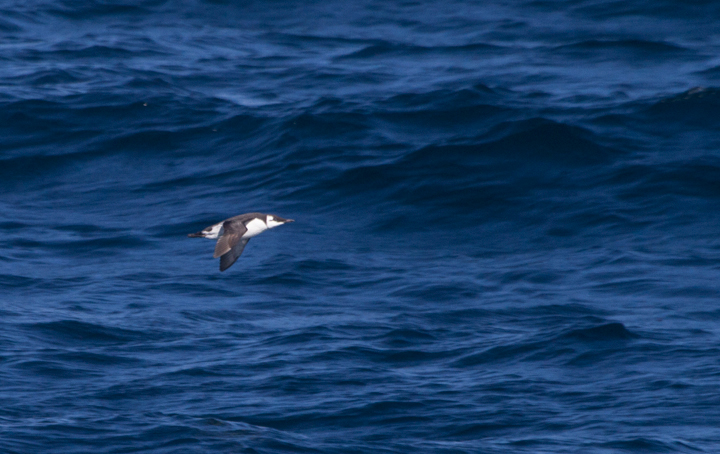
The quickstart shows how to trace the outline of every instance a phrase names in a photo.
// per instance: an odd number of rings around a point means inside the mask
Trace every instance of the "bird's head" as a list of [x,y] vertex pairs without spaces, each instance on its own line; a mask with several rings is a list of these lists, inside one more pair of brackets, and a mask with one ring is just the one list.
[[266,218],[266,224],[269,229],[272,228],[282,225],[286,223],[294,222],[294,220],[292,219],[285,219],[275,215],[267,215]]

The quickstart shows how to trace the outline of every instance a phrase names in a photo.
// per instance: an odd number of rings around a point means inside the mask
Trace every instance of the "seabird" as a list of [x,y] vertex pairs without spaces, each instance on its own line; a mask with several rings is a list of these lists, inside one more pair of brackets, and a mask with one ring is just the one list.
[[199,232],[189,234],[188,237],[200,237],[217,240],[213,258],[220,258],[220,272],[224,271],[234,263],[242,253],[246,245],[251,238],[258,235],[266,230],[294,221],[293,219],[284,219],[278,216],[260,213],[246,213],[230,218],[206,228]]

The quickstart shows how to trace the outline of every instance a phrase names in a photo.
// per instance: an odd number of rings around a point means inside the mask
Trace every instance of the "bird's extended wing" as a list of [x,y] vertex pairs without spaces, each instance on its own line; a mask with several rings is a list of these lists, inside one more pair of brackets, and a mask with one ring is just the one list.
[[228,220],[223,223],[223,234],[217,241],[214,253],[213,258],[217,258],[222,256],[229,252],[237,244],[238,244],[241,238],[247,231],[247,230],[243,222],[238,221]]
[[242,253],[246,245],[249,241],[249,239],[241,239],[227,252],[221,256],[220,263],[220,271],[224,271],[232,265]]

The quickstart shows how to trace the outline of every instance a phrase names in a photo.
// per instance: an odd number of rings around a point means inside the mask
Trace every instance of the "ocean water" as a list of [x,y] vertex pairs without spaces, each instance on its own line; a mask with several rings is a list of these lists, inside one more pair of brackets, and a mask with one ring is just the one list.
[[[561,1],[220,1],[7,0],[0,5],[0,453],[720,453],[720,35],[718,2],[565,0]],[[253,239],[235,266],[220,274],[211,242],[186,235],[233,215],[255,210],[297,220]]]

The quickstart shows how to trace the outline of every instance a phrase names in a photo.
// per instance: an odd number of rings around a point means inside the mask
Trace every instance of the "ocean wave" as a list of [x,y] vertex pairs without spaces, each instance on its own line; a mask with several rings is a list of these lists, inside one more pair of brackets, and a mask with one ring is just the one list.
[[673,43],[660,41],[650,41],[634,39],[614,40],[594,40],[581,41],[556,47],[556,50],[578,50],[584,52],[600,50],[607,50],[611,52],[616,52],[619,50],[623,50],[635,52],[643,58],[652,58],[657,54],[661,55],[669,53],[678,53],[687,52],[689,49]]
[[451,55],[456,53],[463,54],[468,54],[477,57],[478,53],[501,52],[503,47],[495,45],[483,43],[466,44],[457,46],[423,46],[397,43],[387,42],[376,42],[361,49],[335,58],[341,61],[347,59],[372,59],[388,57],[393,57],[412,58],[429,54],[436,53],[444,55]]
[[56,342],[68,343],[69,342],[84,342],[92,344],[101,343],[105,344],[110,343],[114,344],[131,342],[144,338],[148,334],[142,331],[109,326],[75,320],[61,320],[58,321],[35,323],[27,325],[26,329],[36,336],[39,335],[46,336],[52,339]]
[[607,341],[626,340],[639,337],[639,336],[627,330],[627,329],[622,323],[614,322],[588,328],[576,329],[569,332],[562,337],[569,339],[574,339],[591,342]]
[[702,128],[718,127],[718,120],[713,114],[720,104],[720,88],[711,87],[709,88],[697,87],[681,93],[661,99],[648,108],[647,112],[655,124],[661,124],[664,128],[669,126],[673,128],[691,126]]

